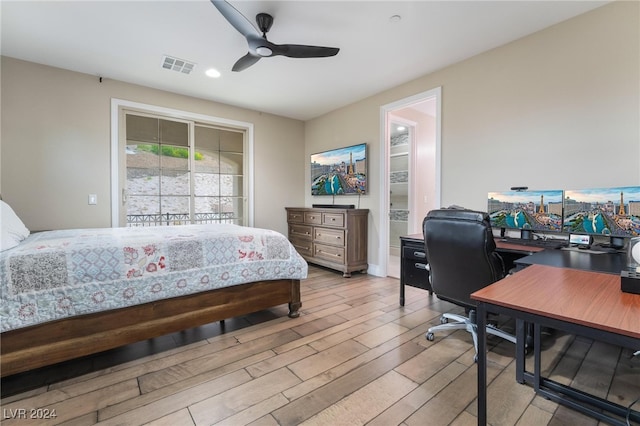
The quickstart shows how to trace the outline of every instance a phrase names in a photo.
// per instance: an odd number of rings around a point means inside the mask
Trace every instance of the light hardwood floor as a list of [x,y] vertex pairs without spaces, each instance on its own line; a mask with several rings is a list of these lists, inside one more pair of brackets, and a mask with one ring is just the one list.
[[[289,319],[285,305],[251,316],[258,323],[227,331],[210,338],[170,349],[3,398],[2,403],[3,425],[52,424],[79,425],[103,424],[126,425],[299,425],[476,425],[476,368],[471,337],[463,331],[437,335],[434,342],[427,342],[424,335],[430,325],[438,324],[441,312],[463,312],[422,290],[407,287],[406,306],[399,307],[399,280],[358,274],[346,280],[340,273],[310,266],[309,278],[302,282],[302,315],[296,319]],[[551,334],[544,339],[544,368],[559,382],[576,384],[626,406],[640,396],[640,360],[632,357],[630,351],[572,336]],[[513,345],[495,338],[489,338],[489,422],[495,425],[594,425],[598,422],[535,395],[532,388],[515,382]],[[15,418],[20,409],[39,416],[55,411],[56,418],[48,421]]]

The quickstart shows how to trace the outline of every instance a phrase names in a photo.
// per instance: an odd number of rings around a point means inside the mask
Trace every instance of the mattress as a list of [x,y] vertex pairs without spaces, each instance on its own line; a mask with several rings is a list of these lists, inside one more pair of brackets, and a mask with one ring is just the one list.
[[283,235],[275,231],[228,224],[203,224],[196,225],[153,227],[78,229],[41,232],[30,235],[16,247],[0,253],[0,332],[11,330],[63,318],[125,307],[249,282],[284,279],[304,279],[307,275],[307,264]]

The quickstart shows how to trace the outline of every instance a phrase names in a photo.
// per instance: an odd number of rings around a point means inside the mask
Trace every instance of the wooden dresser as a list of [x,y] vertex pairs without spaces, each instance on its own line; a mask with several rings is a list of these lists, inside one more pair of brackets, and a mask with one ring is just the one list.
[[309,262],[342,271],[344,277],[350,277],[353,271],[366,272],[368,266],[367,262],[368,226],[368,209],[311,208],[287,207],[288,237],[290,241],[303,258]]

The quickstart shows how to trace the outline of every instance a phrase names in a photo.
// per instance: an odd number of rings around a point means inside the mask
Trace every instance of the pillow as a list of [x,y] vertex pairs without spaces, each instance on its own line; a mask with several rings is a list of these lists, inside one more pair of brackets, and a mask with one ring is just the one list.
[[23,240],[29,236],[30,232],[24,224],[9,205],[0,199],[0,251],[2,251],[15,247]]

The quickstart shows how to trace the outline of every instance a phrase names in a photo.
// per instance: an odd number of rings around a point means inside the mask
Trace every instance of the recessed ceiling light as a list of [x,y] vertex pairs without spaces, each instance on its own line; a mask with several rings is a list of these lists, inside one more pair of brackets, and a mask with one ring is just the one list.
[[209,77],[214,78],[219,78],[221,75],[221,73],[217,70],[213,68],[209,68],[211,69],[206,70],[205,74]]

